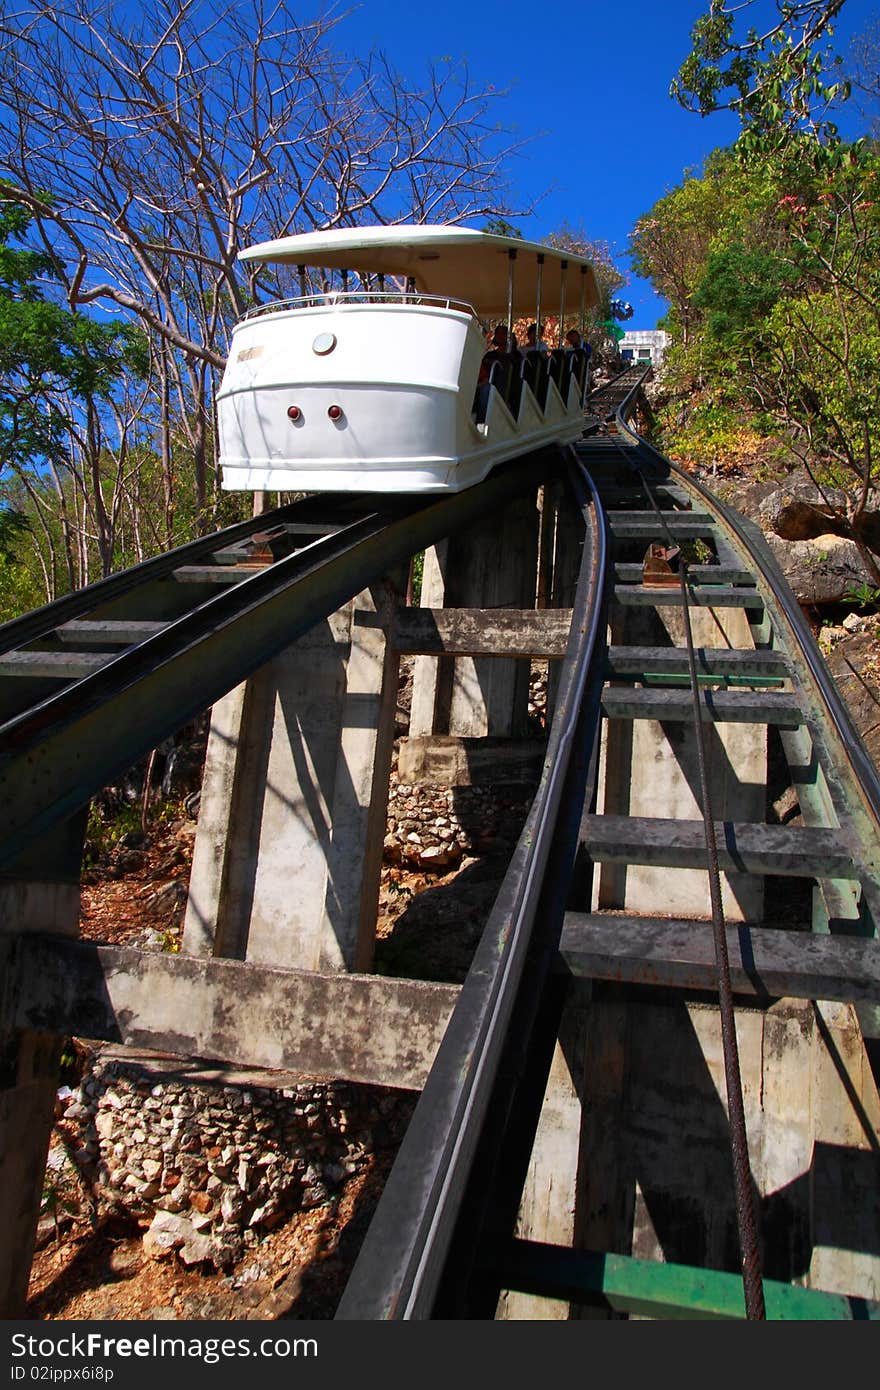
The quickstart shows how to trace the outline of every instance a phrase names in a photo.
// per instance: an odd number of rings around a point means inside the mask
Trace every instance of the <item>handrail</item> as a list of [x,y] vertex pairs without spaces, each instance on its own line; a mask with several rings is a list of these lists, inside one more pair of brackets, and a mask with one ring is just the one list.
[[367,291],[319,291],[309,295],[287,298],[255,306],[245,312],[241,322],[266,314],[314,308],[329,308],[352,305],[357,306],[378,304],[382,307],[410,308],[427,306],[465,312],[479,320],[479,316],[473,306],[467,301],[448,296],[418,293]]

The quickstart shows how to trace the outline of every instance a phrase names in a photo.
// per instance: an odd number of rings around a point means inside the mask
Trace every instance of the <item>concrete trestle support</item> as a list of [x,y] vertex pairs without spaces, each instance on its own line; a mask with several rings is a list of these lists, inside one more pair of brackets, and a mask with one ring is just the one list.
[[0,882],[0,1125],[0,1317],[19,1317],[24,1309],[41,1200],[44,1174],[52,1126],[64,1036],[50,1018],[40,1028],[28,1027],[15,1018],[19,980],[11,963],[18,939],[37,932],[67,937],[77,936],[79,919],[79,872],[85,817],[82,813],[45,837],[36,851],[24,857]]
[[394,605],[392,590],[366,592],[313,629],[213,708],[183,943],[187,954],[224,956],[306,970],[369,969],[372,956],[397,686],[397,660],[386,640]]

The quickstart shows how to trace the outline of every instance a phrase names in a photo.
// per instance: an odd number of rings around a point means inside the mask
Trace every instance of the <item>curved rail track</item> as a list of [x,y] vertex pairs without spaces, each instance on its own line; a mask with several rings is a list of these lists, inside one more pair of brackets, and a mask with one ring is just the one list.
[[[732,1001],[795,998],[853,1002],[869,1044],[879,1033],[880,782],[800,613],[757,532],[635,434],[630,424],[645,374],[639,368],[591,396],[587,435],[576,447],[516,460],[471,490],[438,500],[315,497],[277,510],[112,577],[0,628],[0,868],[10,875],[39,834],[70,817],[114,776],[360,590],[432,543],[554,478],[564,477],[582,529],[582,560],[561,669],[540,785],[414,1115],[337,1313],[339,1319],[493,1318],[502,1289],[516,1289],[603,1309],[652,1316],[876,1317],[865,1302],[761,1278],[739,1081]],[[516,1238],[517,1211],[570,982],[584,979],[632,989],[720,997],[743,1282],[737,1273],[650,1265],[609,1251],[562,1248]],[[598,810],[599,785],[614,778],[609,730],[631,729],[641,720],[692,730],[700,751],[702,820]],[[703,775],[707,732],[731,723],[772,729],[798,800],[801,826],[725,819]],[[703,919],[609,909],[607,883],[636,867],[698,870],[708,875],[711,912]],[[813,883],[812,931],[725,922],[721,874]],[[743,614],[749,640],[709,646],[693,638],[691,614]],[[636,641],[632,615],[677,611],[685,640]]]
[[[584,556],[561,697],[554,717],[541,787],[336,1317],[343,1319],[493,1317],[504,1288],[647,1317],[709,1316],[803,1318],[879,1316],[856,1301],[762,1279],[742,1107],[732,996],[854,1000],[867,1037],[876,1035],[880,959],[876,939],[880,825],[877,774],[814,645],[813,637],[757,532],[638,437],[629,424],[645,372],[635,369],[592,398],[592,434],[573,450],[587,486]],[[606,1251],[581,1251],[515,1239],[517,1212],[563,1004],[565,970],[573,977],[664,990],[719,992],[743,1281],[737,1275],[648,1264]],[[647,719],[679,724],[695,718],[699,746],[704,726],[727,721],[777,728],[803,818],[803,828],[718,820],[703,778],[703,821],[596,813],[596,772],[602,723]],[[713,881],[711,921],[590,911],[593,867],[614,865],[704,869]],[[816,880],[812,936],[763,926],[725,926],[718,885],[719,869]],[[687,646],[605,643],[606,615],[630,608],[685,610]],[[694,647],[686,610],[727,608],[744,612],[752,640],[744,646]],[[550,789],[553,778],[567,777],[565,798],[555,811]]]

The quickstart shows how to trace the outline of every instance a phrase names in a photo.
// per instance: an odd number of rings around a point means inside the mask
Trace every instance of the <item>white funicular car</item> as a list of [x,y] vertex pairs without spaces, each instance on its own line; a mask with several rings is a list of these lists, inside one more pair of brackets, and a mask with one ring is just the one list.
[[[480,481],[496,464],[556,441],[571,441],[581,433],[588,368],[587,352],[577,344],[599,299],[592,267],[587,259],[543,245],[453,226],[399,225],[333,231],[282,238],[245,249],[241,259],[291,265],[299,271],[300,296],[256,307],[236,326],[218,400],[223,487],[231,490],[425,492],[456,491]],[[539,323],[547,310],[559,315],[558,343],[507,352],[514,320],[525,315]],[[487,327],[496,323],[496,346],[487,343]]]

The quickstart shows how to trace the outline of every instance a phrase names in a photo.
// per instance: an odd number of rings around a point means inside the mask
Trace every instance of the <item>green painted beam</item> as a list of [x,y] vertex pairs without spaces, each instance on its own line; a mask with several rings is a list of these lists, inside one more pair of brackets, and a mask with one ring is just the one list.
[[[580,1251],[528,1241],[513,1241],[491,1270],[504,1288],[571,1302],[606,1307],[612,1310],[658,1320],[706,1319],[745,1320],[742,1278],[735,1274],[596,1252]],[[763,1285],[767,1320],[880,1320],[880,1304],[863,1299],[764,1279]]]
[[[720,686],[735,688],[782,689],[786,684],[786,678],[779,677],[697,675],[697,686]],[[646,673],[633,673],[633,680],[639,680],[646,685],[690,688],[691,683],[689,673]]]

